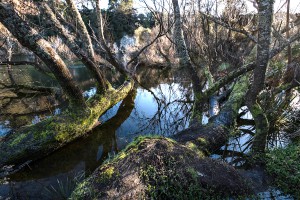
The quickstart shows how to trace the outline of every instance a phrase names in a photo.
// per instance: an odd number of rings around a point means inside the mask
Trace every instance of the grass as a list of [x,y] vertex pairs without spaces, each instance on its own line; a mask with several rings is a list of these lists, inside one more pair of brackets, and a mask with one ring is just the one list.
[[55,199],[59,200],[68,199],[71,195],[74,190],[77,186],[84,178],[85,174],[84,172],[80,172],[73,177],[75,178],[70,179],[69,177],[64,181],[57,179],[57,184],[53,185],[48,186],[50,187],[45,187],[45,191],[44,196],[50,199]]

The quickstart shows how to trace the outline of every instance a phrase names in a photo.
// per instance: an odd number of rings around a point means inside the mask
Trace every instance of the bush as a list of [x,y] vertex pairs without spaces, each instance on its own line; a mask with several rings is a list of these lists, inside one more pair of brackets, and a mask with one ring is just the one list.
[[284,193],[293,195],[295,198],[300,197],[300,146],[295,144],[291,144],[285,148],[276,149],[272,151],[267,154],[267,159],[266,166],[268,173],[274,177],[274,185],[282,190]]

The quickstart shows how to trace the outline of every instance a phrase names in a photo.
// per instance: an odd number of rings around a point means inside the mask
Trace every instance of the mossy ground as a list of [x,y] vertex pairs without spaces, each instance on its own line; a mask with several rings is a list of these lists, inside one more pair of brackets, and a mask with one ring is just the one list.
[[113,159],[107,162],[99,168],[84,182],[75,190],[72,196],[73,199],[87,199],[91,198],[102,199],[198,199],[220,199],[221,197],[236,196],[246,194],[250,191],[249,187],[233,168],[200,155],[195,151],[172,140],[156,136],[154,137],[140,137],[128,146]]

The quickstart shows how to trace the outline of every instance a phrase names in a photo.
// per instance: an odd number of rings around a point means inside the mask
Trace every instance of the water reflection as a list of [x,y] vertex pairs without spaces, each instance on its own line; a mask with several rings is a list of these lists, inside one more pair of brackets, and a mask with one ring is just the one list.
[[[212,155],[213,158],[222,160],[238,168],[243,168],[247,163],[247,158],[251,150],[252,142],[254,138],[255,132],[255,124],[252,116],[247,107],[243,106],[239,111],[239,116],[237,120],[238,128],[234,134],[234,136],[230,138],[226,145],[225,145],[219,150]],[[281,131],[274,133],[270,134],[267,139],[267,149],[281,148],[286,146],[290,142],[285,135],[283,131]]]
[[10,130],[9,125],[10,122],[7,120],[3,122],[0,122],[0,138],[10,132],[11,128]]
[[[157,135],[170,136],[183,129],[188,127],[193,101],[193,94],[191,83],[181,74],[152,69],[144,70],[138,76],[140,86],[123,100],[105,113],[100,119],[101,125],[97,127],[86,136],[59,150],[47,157],[32,164],[22,171],[11,176],[4,184],[0,184],[0,198],[12,196],[18,199],[47,199],[47,188],[59,189],[59,183],[66,183],[83,173],[87,175],[93,171],[106,159],[122,149],[137,136],[150,134]],[[15,93],[2,86],[0,90],[0,138],[9,132],[27,124],[34,124],[50,116],[58,114],[62,111],[61,102],[55,95],[30,95],[18,97]],[[234,166],[241,167],[245,164],[247,155],[250,150],[255,129],[251,115],[246,107],[240,109],[239,128],[235,137],[230,138],[229,142],[211,157],[224,160]],[[92,97],[96,91],[94,81],[86,69],[80,65],[75,65],[70,67],[71,72],[83,90],[86,98]],[[30,81],[35,84],[52,87],[57,87],[56,82],[44,81],[37,72],[31,72],[29,67],[25,70],[17,68],[14,75],[21,84]],[[284,138],[279,134],[269,140],[269,147],[284,145]],[[9,83],[9,79],[5,75],[6,71],[0,72],[0,80],[5,82],[4,86]],[[21,74],[27,73],[24,80],[23,81]],[[27,75],[32,77],[27,79]],[[115,79],[116,84],[119,82]]]
[[[164,83],[150,89],[141,88],[137,88],[136,98],[134,100],[134,107],[132,113],[116,131],[116,142],[119,149],[123,148],[138,135],[157,135],[170,136],[187,127],[189,123],[192,105],[190,98],[192,94],[191,92],[191,88],[187,88],[179,83]],[[114,115],[119,105],[117,105],[100,118],[100,121],[104,121]]]
[[[190,82],[181,78],[177,78],[172,74],[167,77],[165,73],[164,76],[157,76],[140,78],[141,82],[146,83],[150,88],[138,86],[136,90],[129,95],[122,101],[106,112],[99,120],[101,124],[92,131],[86,137],[82,138],[44,158],[32,164],[22,171],[10,176],[6,184],[0,185],[0,197],[7,197],[13,195],[18,197],[23,196],[28,199],[35,198],[47,198],[45,189],[50,187],[59,188],[58,179],[60,183],[68,183],[67,179],[71,179],[79,173],[89,174],[106,159],[115,154],[122,149],[138,135],[152,134],[169,136],[187,127],[189,123],[190,112],[192,107],[192,90]],[[60,107],[53,107],[50,112],[46,112],[17,113],[12,113],[0,116],[1,130],[7,132],[5,128],[12,129],[16,129],[21,126],[27,124],[37,123],[47,117],[61,113]],[[91,77],[85,73],[85,70],[78,66],[71,66],[72,73],[85,91],[86,98],[89,98],[95,94],[95,86]],[[152,69],[147,74],[162,74]],[[38,108],[37,104],[31,104],[31,107]],[[5,119],[10,122],[5,124]],[[46,102],[40,104],[46,106]]]
[[[186,87],[186,86],[179,83],[173,83],[169,84],[159,84],[156,88],[152,88],[148,90],[142,90],[137,97],[136,104],[136,108],[143,111],[136,114],[135,116],[135,120],[141,122],[138,127],[138,129],[133,133],[137,134],[152,133],[166,136],[170,136],[188,127],[192,106],[192,90],[191,86]],[[150,102],[150,101],[154,101],[154,104]]]
[[[6,68],[0,68],[0,137],[5,135],[12,130],[16,130],[22,126],[26,125],[35,124],[51,116],[59,114],[63,108],[67,107],[65,99],[57,82],[52,77],[38,71],[34,67],[24,65],[26,66],[14,66],[10,72],[10,77]],[[78,81],[79,85],[85,92],[84,94],[86,98],[90,98],[95,92],[95,86],[94,81],[87,69],[81,65],[70,66],[70,72],[74,75],[74,79]]]

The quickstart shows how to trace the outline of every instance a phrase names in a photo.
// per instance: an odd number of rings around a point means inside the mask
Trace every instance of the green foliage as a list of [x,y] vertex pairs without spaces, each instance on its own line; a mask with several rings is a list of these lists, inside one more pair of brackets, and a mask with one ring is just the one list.
[[[140,26],[147,28],[152,28],[155,23],[154,17],[153,17],[152,13],[141,14],[137,14],[134,9],[132,0],[109,0],[109,6],[108,10],[101,10],[102,14],[106,18],[108,26],[105,34],[111,36],[114,42],[116,42],[119,47],[121,38],[125,35],[134,36],[134,30]],[[98,32],[97,25],[98,27],[96,12],[92,9],[83,6],[83,7],[80,11],[82,18],[89,30],[92,26],[94,32],[96,33]],[[52,34],[47,34],[50,35]]]
[[72,192],[71,197],[68,199],[81,199],[82,196],[87,196],[91,198],[89,199],[96,199],[94,198],[96,195],[96,191],[94,191],[93,187],[90,186],[90,184],[89,179],[84,180],[82,183],[81,183],[77,185],[76,189]]
[[300,44],[295,44],[292,48],[292,56],[294,57],[299,56],[300,52]]
[[137,21],[139,25],[145,28],[151,28],[155,25],[155,21],[154,17],[152,13],[148,13],[144,14],[140,14],[135,17],[137,17]]
[[102,169],[105,169],[100,175],[98,178],[97,182],[100,183],[106,184],[106,183],[110,181],[110,179],[115,178],[117,178],[115,177],[119,175],[119,174],[115,172],[115,168],[112,166],[108,165],[104,165]]
[[296,197],[300,197],[300,146],[295,144],[291,144],[285,148],[276,149],[272,151],[267,154],[266,162],[266,166],[267,170],[274,178],[274,185],[278,187],[285,193],[290,194]]
[[106,14],[107,14],[109,24],[109,28],[115,41],[117,42],[118,46],[120,45],[120,41],[123,36],[126,35],[132,36],[133,35],[136,28],[135,22],[136,22],[135,12],[133,8],[133,5],[132,0],[118,0],[113,0],[109,1],[109,8]]
[[147,188],[146,191],[147,198],[152,199],[200,199],[198,200],[208,199],[212,200],[217,199],[226,199],[226,197],[220,193],[216,193],[215,188],[207,187],[201,183],[201,178],[203,175],[190,165],[182,163],[190,156],[186,155],[183,154],[175,158],[174,156],[163,157],[152,163],[154,164],[143,165],[140,169],[139,173],[141,178],[146,185]]
[[134,34],[134,30],[139,26],[141,26],[145,28],[150,28],[154,26],[154,18],[152,14],[151,13],[143,14],[137,14],[134,8],[133,7],[133,1],[131,0],[112,0],[110,1],[109,2],[109,8],[105,13],[107,17],[108,22],[108,26],[109,32],[112,36],[115,42],[117,42],[118,46],[120,45],[120,41],[123,36],[126,35],[133,36]]

